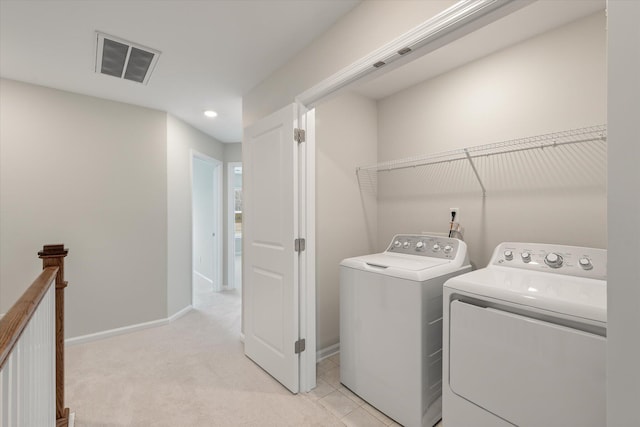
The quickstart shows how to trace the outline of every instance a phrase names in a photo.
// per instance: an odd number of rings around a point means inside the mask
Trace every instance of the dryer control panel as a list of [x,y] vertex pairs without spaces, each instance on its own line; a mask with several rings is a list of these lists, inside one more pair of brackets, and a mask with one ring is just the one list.
[[537,271],[549,272],[566,275],[591,278],[601,280],[606,280],[607,251],[603,249],[547,244],[506,242],[498,245],[493,254],[490,265],[518,268]]
[[395,235],[387,249],[387,252],[415,255],[447,259],[455,259],[461,243],[458,239],[425,235]]

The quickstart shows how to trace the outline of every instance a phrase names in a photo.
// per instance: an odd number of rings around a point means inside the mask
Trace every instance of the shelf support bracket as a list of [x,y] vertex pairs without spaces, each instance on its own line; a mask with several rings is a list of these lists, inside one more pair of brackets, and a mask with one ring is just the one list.
[[480,186],[482,190],[482,194],[483,198],[486,198],[486,189],[484,185],[476,168],[472,158],[469,153],[467,148],[464,148],[464,152],[478,181]]

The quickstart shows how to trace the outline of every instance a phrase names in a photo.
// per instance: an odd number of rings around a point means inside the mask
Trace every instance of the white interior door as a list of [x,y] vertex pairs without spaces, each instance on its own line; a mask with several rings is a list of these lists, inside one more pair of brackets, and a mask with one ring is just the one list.
[[294,248],[294,241],[298,236],[298,144],[294,141],[293,132],[297,122],[297,105],[291,105],[246,128],[243,146],[244,247],[243,258],[245,354],[295,394],[299,391],[299,356],[295,351],[295,343],[299,337],[298,255]]

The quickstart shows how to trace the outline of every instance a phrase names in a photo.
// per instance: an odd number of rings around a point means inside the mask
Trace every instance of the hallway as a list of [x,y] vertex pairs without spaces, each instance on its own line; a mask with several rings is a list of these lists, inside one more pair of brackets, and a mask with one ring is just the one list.
[[240,301],[239,290],[216,293],[198,290],[196,309],[171,324],[66,348],[66,405],[76,414],[75,425],[81,427],[150,426],[192,427],[217,426],[378,426],[391,425],[391,421],[340,386],[337,356],[322,361],[318,367],[318,386],[312,393],[293,395],[245,356],[240,338]]

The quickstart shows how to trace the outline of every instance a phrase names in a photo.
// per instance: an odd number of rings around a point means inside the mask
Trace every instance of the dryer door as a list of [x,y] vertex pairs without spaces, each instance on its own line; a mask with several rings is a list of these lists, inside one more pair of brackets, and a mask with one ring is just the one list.
[[455,300],[450,303],[450,341],[449,364],[450,388],[458,395],[513,424],[523,427],[555,426],[589,426],[600,427],[605,425],[605,355],[606,339],[601,336],[491,308],[481,307]]

